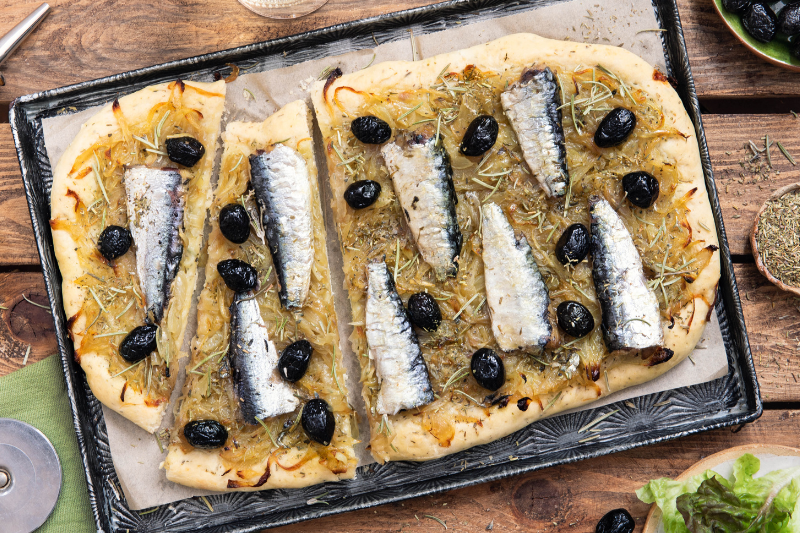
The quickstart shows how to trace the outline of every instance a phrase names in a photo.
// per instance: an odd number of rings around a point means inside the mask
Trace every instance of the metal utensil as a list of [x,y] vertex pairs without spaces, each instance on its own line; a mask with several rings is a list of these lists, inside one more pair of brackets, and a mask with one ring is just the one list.
[[41,526],[52,512],[60,492],[62,472],[59,460],[54,448],[45,435],[32,426],[14,419],[0,418],[0,516],[3,522],[0,528],[5,533],[29,533]]
[[11,54],[38,25],[50,11],[50,7],[48,3],[43,3],[32,13],[8,32],[7,34],[0,39],[0,64],[2,64]]

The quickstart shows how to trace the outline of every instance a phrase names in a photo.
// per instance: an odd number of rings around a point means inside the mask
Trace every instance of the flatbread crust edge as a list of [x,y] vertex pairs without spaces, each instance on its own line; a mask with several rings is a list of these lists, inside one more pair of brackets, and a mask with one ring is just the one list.
[[[183,96],[184,104],[202,112],[206,153],[201,168],[195,169],[197,187],[205,190],[199,196],[202,205],[186,206],[186,215],[192,212],[201,214],[193,218],[186,216],[184,223],[185,242],[178,275],[173,282],[173,294],[169,306],[178,305],[178,318],[182,323],[179,339],[174,339],[174,345],[181,347],[196,282],[197,270],[196,261],[201,248],[206,211],[210,202],[210,180],[218,143],[221,116],[223,112],[226,88],[225,82],[221,80],[213,83],[183,82],[189,85],[220,96],[204,96],[193,91],[186,91]],[[58,162],[54,171],[51,195],[51,220],[76,221],[75,198],[68,195],[68,191],[74,192],[85,205],[89,205],[100,193],[96,180],[87,178],[78,180],[68,175],[77,157],[101,139],[118,130],[119,126],[109,103],[85,123]],[[127,380],[121,376],[111,377],[107,358],[94,353],[83,353],[79,361],[94,396],[105,405],[151,433],[158,429],[168,402],[153,406],[145,404],[145,394],[127,388],[123,402],[120,397]],[[85,294],[75,281],[83,275],[75,243],[68,231],[52,229],[54,250],[62,276],[62,294],[66,316],[73,317],[83,308]],[[168,82],[148,87],[119,99],[120,106],[129,124],[144,121],[153,105],[169,100]],[[74,344],[80,345],[87,318],[82,314],[70,323],[70,334]],[[178,369],[178,357],[174,357],[170,370],[176,376]],[[179,295],[176,287],[189,287]]]
[[[695,239],[705,240],[706,245],[719,245],[716,232],[703,229],[700,223],[712,229],[715,225],[705,185],[695,130],[677,94],[668,83],[652,66],[634,54],[621,48],[546,39],[532,34],[514,34],[478,46],[414,62],[396,61],[381,63],[337,79],[326,88],[324,82],[317,82],[311,93],[323,137],[327,142],[334,127],[342,122],[341,113],[335,113],[332,97],[337,87],[346,86],[355,90],[375,93],[418,89],[432,85],[445,65],[451,71],[460,71],[469,65],[501,73],[508,70],[520,73],[525,66],[544,64],[570,71],[581,65],[602,65],[619,76],[629,86],[642,89],[662,107],[666,124],[681,132],[686,138],[669,138],[661,147],[664,158],[673,160],[686,181],[678,186],[675,194],[677,198],[694,188],[698,190],[687,203],[689,210],[687,217]],[[601,369],[606,376],[595,383],[570,385],[559,393],[541,396],[524,411],[511,404],[503,409],[488,409],[471,405],[464,414],[481,420],[481,425],[459,422],[449,447],[441,447],[434,436],[423,428],[413,413],[401,413],[391,418],[396,435],[392,443],[394,449],[371,450],[378,462],[390,460],[430,460],[504,437],[544,417],[587,404],[611,393],[649,381],[672,369],[689,355],[698,341],[711,315],[720,273],[718,250],[691,286],[695,298],[682,309],[672,329],[664,328],[666,346],[676,352],[668,362],[647,368],[639,357],[617,355],[605,359]],[[332,179],[333,207],[337,220],[342,220],[347,212],[343,199],[344,185]],[[360,101],[356,91],[339,91],[339,104],[348,109],[355,109]],[[328,153],[329,176],[333,176],[336,162]]]
[[[268,456],[258,463],[247,468],[259,474],[244,478],[224,465],[218,451],[194,449],[185,454],[178,444],[171,444],[166,459],[160,466],[165,469],[168,480],[191,487],[219,491],[255,491],[278,488],[298,488],[325,482],[354,478],[357,464],[353,449],[348,450],[347,459],[348,467],[345,473],[336,474],[319,462],[320,458],[316,457],[295,470],[285,470],[280,465],[293,465],[301,459],[305,452],[295,448],[285,449],[275,461]],[[298,100],[286,105],[261,123],[234,122],[228,124],[222,136],[226,151],[240,145],[250,146],[252,140],[259,146],[265,146],[277,141],[287,139],[286,145],[295,148],[299,140],[312,138],[311,127],[311,113],[304,101]],[[306,152],[301,152],[308,166],[312,188],[314,220],[323,220],[314,147]],[[209,250],[206,268],[206,280],[217,276],[216,267],[218,261],[224,259],[216,250]],[[257,484],[268,467],[270,472],[265,482],[257,487],[241,487],[232,490],[227,487],[228,480],[244,484]],[[324,261],[328,263],[327,248],[323,247],[315,253],[323,253]],[[214,234],[220,232],[218,225],[213,228],[209,241],[214,242]],[[344,369],[341,352],[339,348],[337,366]]]

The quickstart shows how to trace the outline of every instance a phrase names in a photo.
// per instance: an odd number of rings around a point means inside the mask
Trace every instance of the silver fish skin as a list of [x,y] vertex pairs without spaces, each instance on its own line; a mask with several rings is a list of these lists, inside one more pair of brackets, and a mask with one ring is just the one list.
[[309,172],[305,160],[297,151],[282,144],[278,144],[270,151],[260,151],[250,157],[251,181],[260,210],[267,239],[280,285],[279,297],[283,308],[297,310],[302,308],[308,296],[314,259],[314,244],[312,214],[312,195]]
[[589,198],[591,225],[593,262],[592,271],[595,288],[602,310],[602,328],[606,345],[610,351],[625,350],[645,350],[662,346],[664,341],[660,310],[655,294],[648,288],[640,256],[629,233],[622,220],[612,206],[603,198],[595,195]]
[[543,189],[549,197],[562,196],[566,193],[569,177],[566,155],[565,140],[562,124],[561,99],[558,83],[552,71],[547,67],[541,70],[528,69],[523,72],[519,80],[508,87],[501,95],[501,104],[516,134],[526,162]]
[[369,347],[369,356],[375,363],[377,375],[381,383],[376,409],[379,414],[393,415],[404,409],[411,409],[431,402],[434,398],[427,367],[416,336],[401,300],[395,289],[394,281],[384,260],[368,264],[368,288],[366,310],[366,335]]
[[449,156],[444,148],[436,145],[435,128],[428,125],[414,132],[399,132],[395,139],[380,149],[392,179],[395,191],[409,227],[421,256],[433,269],[436,277],[440,281],[456,275],[458,268],[457,258],[460,253],[463,239],[456,216],[456,205],[458,201],[453,182]]
[[171,284],[177,274],[183,251],[183,245],[180,233],[183,224],[185,200],[183,178],[176,168],[151,168],[143,166],[125,168],[124,178],[129,226],[136,249],[136,268],[146,307],[147,320],[157,324],[161,321],[170,296]]
[[299,404],[299,400],[294,394],[294,389],[280,377],[277,367],[279,356],[273,343],[269,338],[257,301],[252,292],[237,293],[230,308],[231,318],[231,329],[228,356],[231,366],[235,392],[239,401],[240,413],[244,421],[250,424],[258,424],[256,418],[263,420],[294,411]]
[[491,202],[483,205],[481,228],[486,296],[494,335],[499,346],[503,351],[520,350],[540,352],[552,337],[552,327],[548,308],[550,301],[548,290],[533,256],[531,247],[523,234],[518,238],[500,206]]

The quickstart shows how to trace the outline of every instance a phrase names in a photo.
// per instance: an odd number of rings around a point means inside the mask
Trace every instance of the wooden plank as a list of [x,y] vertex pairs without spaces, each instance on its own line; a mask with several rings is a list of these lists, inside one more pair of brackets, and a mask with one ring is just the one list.
[[780,290],[759,273],[754,264],[736,264],[734,268],[742,303],[742,307],[763,400],[767,402],[800,402],[800,340],[800,299],[790,293]]
[[436,495],[417,498],[406,501],[269,530],[276,533],[297,533],[312,531],[363,533],[372,532],[432,532],[445,531],[444,527],[425,515],[434,516],[446,522],[448,532],[465,533],[483,532],[491,523],[495,532],[513,531],[594,533],[598,520],[608,511],[622,507],[628,509],[636,523],[636,533],[641,531],[650,507],[636,499],[635,491],[654,478],[676,476],[702,458],[730,447],[747,444],[772,443],[800,447],[800,411],[766,411],[760,419],[736,432],[729,428],[712,431],[669,442],[553,468]]
[[708,97],[744,97],[767,96],[765,97],[800,95],[800,75],[770,64],[760,59],[743,46],[729,31],[716,11],[711,0],[677,0],[686,44],[697,92],[701,99]]
[[0,265],[36,265],[40,263],[33,234],[28,206],[24,192],[20,170],[11,134],[10,125],[0,123]]
[[[732,255],[751,255],[749,236],[757,211],[774,190],[800,180],[800,138],[797,134],[800,123],[800,119],[790,114],[778,115],[704,115],[703,120],[729,244]],[[751,162],[754,154],[748,143],[752,141],[758,149],[764,149],[765,143],[763,138],[768,135],[773,144],[770,151],[772,166],[771,170],[765,153]],[[793,166],[778,148],[775,141],[780,141],[797,163]]]
[[[22,367],[24,362],[28,364],[44,359],[48,355],[56,353],[57,347],[53,323],[49,308],[49,304],[41,272],[11,272],[0,274],[0,339],[0,375],[5,375]],[[47,309],[38,306],[43,304]]]
[[[270,20],[254,14],[234,0],[197,0],[188,8],[186,2],[143,0],[103,0],[96,2],[65,0],[53,0],[51,14],[3,65],[1,72],[5,75],[6,87],[0,87],[0,101],[13,99],[18,96],[175,60],[277,38],[391,12],[432,4],[436,0],[331,0],[321,9],[307,16],[291,20]],[[37,3],[26,0],[8,0],[0,11],[0,36],[36,7]]]

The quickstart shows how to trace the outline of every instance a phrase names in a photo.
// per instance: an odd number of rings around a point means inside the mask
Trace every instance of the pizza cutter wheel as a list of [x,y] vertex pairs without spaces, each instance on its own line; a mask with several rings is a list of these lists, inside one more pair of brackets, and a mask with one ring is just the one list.
[[43,433],[28,424],[12,419],[0,418],[0,519],[3,533],[30,533],[42,525],[51,513],[56,503],[60,491],[62,476],[61,466],[55,449]]

